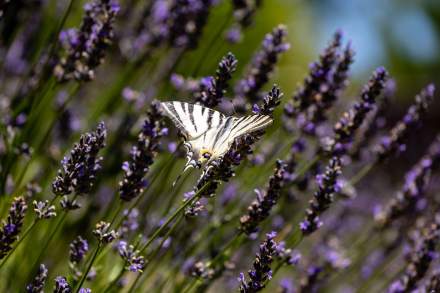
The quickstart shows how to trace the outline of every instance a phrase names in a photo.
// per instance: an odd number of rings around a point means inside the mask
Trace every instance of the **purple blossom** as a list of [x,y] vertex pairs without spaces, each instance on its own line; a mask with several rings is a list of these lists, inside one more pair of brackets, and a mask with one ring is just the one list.
[[431,174],[439,169],[440,165],[440,136],[439,134],[429,148],[427,152],[412,169],[406,173],[404,185],[401,190],[391,199],[387,202],[384,208],[379,210],[375,215],[375,219],[381,228],[389,227],[391,223],[397,219],[414,212],[419,204],[424,199],[424,195],[430,181]]
[[412,249],[404,272],[401,277],[397,280],[389,287],[388,292],[393,293],[408,292],[414,289],[417,284],[425,275],[429,269],[430,265],[433,260],[440,238],[440,219],[439,215],[435,215],[435,220],[424,227],[421,228],[420,234],[421,238],[419,243]]
[[196,96],[196,100],[205,106],[212,108],[218,105],[221,101],[225,94],[228,87],[228,83],[232,76],[232,74],[236,69],[237,64],[237,60],[233,54],[229,52],[225,57],[223,57],[218,66],[215,77],[211,77],[207,79],[202,79],[200,83],[200,87],[199,91]]
[[54,69],[54,73],[60,83],[73,79],[81,81],[88,81],[94,79],[94,71],[103,61],[106,50],[111,43],[114,36],[113,27],[114,20],[119,10],[119,4],[113,0],[93,0],[84,6],[84,15],[81,26],[78,30],[72,29],[60,33],[60,40],[64,47],[66,52],[66,57],[59,57],[58,63]]
[[324,211],[328,209],[330,205],[333,201],[333,196],[336,191],[336,187],[337,179],[341,172],[341,162],[339,157],[333,157],[330,161],[326,169],[325,173],[317,176],[318,190],[315,192],[314,197],[309,203],[309,207],[306,211],[306,215],[304,220],[300,224],[300,228],[303,234],[307,235],[312,233],[318,229],[322,224],[319,217]]
[[73,192],[79,195],[81,195],[89,193],[93,186],[96,179],[96,174],[101,168],[102,157],[97,156],[99,152],[105,145],[105,141],[107,134],[105,126],[103,122],[100,122],[95,131],[82,135],[80,139],[79,143],[75,144],[70,153],[70,157],[66,157],[61,161],[62,169],[58,170],[58,174],[52,184],[52,189],[55,194],[60,196],[67,195]]
[[77,237],[77,238],[70,243],[70,262],[77,264],[81,262],[83,260],[89,249],[88,242],[80,236]]
[[278,60],[280,54],[288,50],[290,45],[285,40],[287,32],[285,26],[279,25],[270,33],[266,35],[263,41],[261,49],[254,55],[253,59],[244,76],[237,84],[235,88],[235,99],[246,97],[253,103],[257,102],[260,98],[260,91],[269,79],[270,75],[273,71]]
[[120,198],[125,201],[130,201],[142,193],[147,185],[146,179],[144,178],[155,158],[159,145],[161,137],[164,135],[164,126],[158,103],[152,103],[151,107],[147,114],[147,118],[145,119],[142,131],[139,134],[137,144],[133,146],[130,153],[131,157],[130,161],[123,163],[122,168],[124,172],[124,178],[119,184]]
[[248,235],[254,233],[258,231],[258,225],[267,218],[270,216],[270,212],[273,207],[277,202],[280,196],[284,181],[284,174],[286,166],[282,161],[278,160],[276,163],[276,167],[274,171],[274,174],[270,177],[268,186],[264,192],[257,190],[257,197],[251,204],[248,208],[247,214],[240,218],[240,229]]
[[140,253],[139,251],[135,249],[133,245],[128,245],[127,241],[119,241],[118,246],[118,250],[119,254],[127,264],[127,270],[131,271],[132,272],[142,272],[145,266],[145,261],[143,256],[139,255]]
[[31,283],[26,286],[26,292],[31,293],[43,293],[46,280],[48,275],[48,271],[44,264],[40,264],[39,269],[35,277]]
[[427,111],[434,97],[435,87],[432,83],[427,86],[415,97],[415,103],[410,107],[402,120],[393,127],[388,135],[382,138],[380,143],[376,147],[376,155],[378,160],[382,161],[394,154],[397,154],[404,151],[406,147],[405,142],[407,138],[409,131],[413,128],[418,125],[420,121]]
[[2,221],[2,227],[0,230],[0,259],[4,258],[12,248],[13,243],[17,240],[20,232],[23,225],[23,222],[27,208],[26,202],[23,197],[15,197],[12,203],[6,220]]
[[246,281],[243,273],[240,273],[240,277],[239,280],[241,284],[240,287],[240,292],[256,292],[260,291],[265,288],[266,282],[272,278],[271,264],[276,253],[276,249],[277,245],[273,238],[277,237],[275,232],[270,232],[272,233],[266,234],[266,239],[261,245],[260,243],[259,251],[253,264],[253,268],[248,271],[249,281]]
[[53,292],[56,293],[71,293],[72,291],[72,289],[68,283],[66,278],[62,276],[59,276],[55,278],[55,287]]

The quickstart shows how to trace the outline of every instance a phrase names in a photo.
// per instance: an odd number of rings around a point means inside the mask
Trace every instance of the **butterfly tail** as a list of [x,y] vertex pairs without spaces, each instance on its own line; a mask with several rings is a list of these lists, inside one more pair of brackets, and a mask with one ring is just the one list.
[[183,170],[178,176],[175,181],[174,181],[172,185],[174,189],[175,186],[181,178],[183,174],[185,174],[189,169],[194,168],[198,165],[197,164],[195,160],[190,160],[192,161],[188,161]]

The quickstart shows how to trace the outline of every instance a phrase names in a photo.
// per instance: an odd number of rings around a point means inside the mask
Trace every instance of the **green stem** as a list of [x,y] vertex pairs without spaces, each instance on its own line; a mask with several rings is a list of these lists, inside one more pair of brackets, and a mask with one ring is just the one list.
[[102,246],[102,244],[103,243],[99,242],[97,247],[96,248],[91,260],[88,265],[86,270],[84,272],[80,281],[76,287],[77,288],[73,291],[77,293],[78,293],[81,287],[85,281],[87,277],[87,276],[91,269],[96,258],[101,250]]
[[202,188],[198,190],[194,196],[190,199],[188,200],[175,211],[165,222],[165,223],[160,226],[153,234],[147,242],[140,250],[141,253],[145,251],[152,243],[176,217],[184,211],[184,209],[192,204],[198,199],[200,198],[202,194],[207,188],[210,184],[211,183],[206,183]]
[[22,241],[24,241],[29,234],[33,229],[38,222],[38,219],[35,219],[31,225],[27,229],[23,234],[16,244],[9,253],[2,261],[0,264],[0,269],[2,268],[9,258],[16,250]]

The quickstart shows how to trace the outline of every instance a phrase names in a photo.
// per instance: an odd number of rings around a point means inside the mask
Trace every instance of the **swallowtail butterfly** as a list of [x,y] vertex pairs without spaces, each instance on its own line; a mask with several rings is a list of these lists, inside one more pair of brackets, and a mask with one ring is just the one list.
[[229,149],[236,138],[263,129],[272,123],[271,117],[263,115],[252,115],[239,118],[235,117],[228,117],[219,112],[200,105],[174,101],[170,102],[161,102],[164,114],[170,118],[182,133],[185,141],[184,145],[187,151],[187,162],[185,166],[184,172],[191,167],[200,168],[204,163],[208,163],[223,156]]

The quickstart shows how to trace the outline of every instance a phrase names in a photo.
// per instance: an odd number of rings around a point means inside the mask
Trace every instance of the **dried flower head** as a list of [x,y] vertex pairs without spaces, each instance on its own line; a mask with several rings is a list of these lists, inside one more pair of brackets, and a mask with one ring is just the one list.
[[38,219],[49,219],[55,217],[56,217],[56,209],[54,205],[50,205],[48,200],[42,201],[37,201],[33,201],[34,210],[36,214]]
[[110,243],[119,237],[119,235],[116,231],[112,230],[110,230],[110,223],[104,222],[105,221],[101,221],[96,224],[94,231],[93,229],[93,233],[100,243],[104,244],[108,244]]

